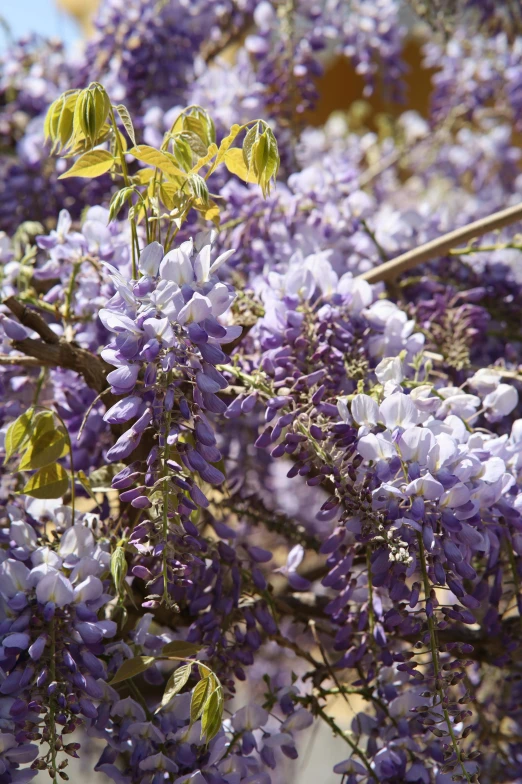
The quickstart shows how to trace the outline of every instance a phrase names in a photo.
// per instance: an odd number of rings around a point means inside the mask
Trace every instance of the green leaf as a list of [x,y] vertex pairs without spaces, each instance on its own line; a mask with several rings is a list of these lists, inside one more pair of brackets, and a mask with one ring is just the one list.
[[50,138],[53,143],[53,151],[56,151],[66,146],[71,137],[73,130],[73,120],[76,102],[80,93],[77,89],[65,92],[55,101],[50,106],[45,119],[44,126],[44,136],[46,141]]
[[127,186],[114,193],[113,197],[111,199],[109,207],[109,223],[111,223],[117,216],[121,210],[126,200],[127,201],[131,201],[134,190],[134,186]]
[[63,430],[53,428],[32,439],[30,446],[23,456],[18,468],[22,471],[41,468],[55,462],[63,456],[66,445],[66,438]]
[[200,200],[202,205],[207,206],[209,201],[209,193],[207,185],[204,179],[199,175],[194,173],[189,175],[189,186],[194,197]]
[[111,556],[110,569],[114,582],[115,586],[119,593],[126,576],[128,568],[125,551],[123,547],[117,545]]
[[192,107],[189,113],[184,116],[184,130],[191,131],[199,136],[203,142],[207,147],[215,141],[215,128],[214,123],[208,112],[200,107]]
[[135,133],[131,117],[129,112],[125,105],[121,104],[115,107],[126,130],[133,144],[136,145]]
[[147,145],[137,145],[129,150],[129,154],[133,155],[136,159],[156,168],[169,177],[181,177],[186,178],[186,173],[176,166],[170,156],[163,152]]
[[270,191],[271,178],[275,179],[279,166],[279,156],[277,144],[275,137],[270,128],[266,127],[265,131],[255,139],[249,152],[249,158],[250,164],[249,171],[253,170],[257,177],[257,181],[261,188],[265,197]]
[[192,725],[198,720],[202,713],[209,695],[211,693],[212,689],[211,679],[207,677],[199,681],[193,690],[190,708],[190,721]]
[[208,112],[201,107],[197,106],[191,106],[183,111],[176,120],[171,130],[172,134],[183,133],[188,133],[199,138],[206,148],[215,141],[215,128],[214,123]]
[[222,723],[223,703],[220,686],[212,692],[205,704],[202,715],[201,728],[201,739],[205,738],[207,743],[218,733]]
[[192,664],[188,663],[188,664],[181,666],[173,672],[168,681],[162,699],[161,704],[155,712],[158,712],[170,702],[175,695],[181,691],[188,681],[190,677],[192,669]]
[[71,177],[94,178],[102,175],[110,170],[114,163],[114,159],[110,152],[106,150],[96,149],[86,153],[79,158],[68,171],[61,175],[59,179]]
[[242,151],[238,148],[232,148],[227,151],[224,156],[224,161],[227,169],[232,173],[249,183],[257,183],[258,179],[253,171],[249,171],[245,164]]
[[186,130],[179,134],[180,138],[187,143],[192,151],[196,157],[200,157],[206,155],[207,151],[207,146],[200,136],[194,132],[189,130]]
[[90,147],[100,143],[100,135],[106,122],[110,107],[110,102],[107,93],[100,83],[92,82],[89,87],[81,91],[75,104],[73,123],[73,137],[78,139],[82,134]]
[[122,463],[113,463],[93,470],[89,476],[89,481],[93,493],[107,493],[112,491],[112,478],[126,466]]
[[175,656],[181,658],[186,658],[197,654],[201,649],[201,645],[179,640],[181,641],[173,641],[165,645],[162,650],[162,656]]
[[88,494],[92,497],[93,494],[91,485],[89,479],[83,470],[80,470],[75,473],[78,479]]
[[175,160],[184,170],[190,170],[192,166],[193,154],[190,146],[187,141],[182,138],[179,133],[171,137],[172,149],[172,153]]
[[248,170],[250,171],[252,167],[252,148],[259,135],[259,124],[256,123],[246,134],[243,142],[242,153],[244,162]]
[[126,680],[144,672],[156,661],[155,657],[151,656],[136,656],[123,662],[113,678],[109,683],[112,685]]
[[5,463],[29,440],[33,425],[34,408],[29,408],[26,412],[16,419],[9,427],[6,434],[4,447],[5,451]]
[[266,134],[262,134],[256,141],[252,147],[251,158],[252,156],[252,163],[254,170],[258,176],[260,178],[266,167],[268,160],[268,146]]
[[69,486],[69,481],[67,473],[63,467],[57,462],[42,468],[29,479],[22,492],[35,498],[44,499],[62,498]]
[[180,185],[172,182],[163,182],[159,188],[159,195],[162,202],[168,210],[172,210],[178,208],[184,197],[183,196]]

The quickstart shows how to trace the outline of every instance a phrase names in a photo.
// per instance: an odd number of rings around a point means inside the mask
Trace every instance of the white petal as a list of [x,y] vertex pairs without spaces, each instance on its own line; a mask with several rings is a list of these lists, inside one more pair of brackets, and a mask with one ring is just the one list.
[[444,491],[442,484],[435,479],[429,472],[408,484],[405,490],[407,495],[418,495],[423,497],[428,500],[435,500],[439,498]]
[[400,392],[396,392],[381,403],[380,410],[380,414],[386,426],[389,430],[393,430],[398,427],[407,428],[417,424],[417,411],[415,405],[409,396]]
[[234,299],[234,295],[231,293],[226,285],[222,283],[217,283],[206,295],[211,302],[212,306],[212,314],[216,317],[222,315],[230,306]]
[[60,572],[53,571],[48,574],[39,581],[36,590],[36,597],[40,603],[45,604],[50,601],[54,602],[57,607],[62,607],[72,602],[74,597],[74,592],[71,584],[67,578]]
[[175,282],[180,286],[186,283],[191,283],[194,279],[194,272],[188,255],[179,248],[170,251],[163,259],[160,265],[159,271],[160,277],[166,280]]
[[353,399],[351,407],[351,413],[356,423],[360,425],[364,424],[370,427],[375,426],[379,418],[379,408],[376,401],[366,394],[357,394]]
[[145,247],[140,254],[139,267],[141,271],[153,277],[157,276],[160,264],[163,258],[164,252],[163,246],[155,241]]
[[195,292],[192,298],[180,311],[178,315],[178,320],[181,325],[189,322],[199,322],[212,315],[212,310],[211,301],[206,297],[196,292]]
[[194,261],[194,270],[197,281],[201,283],[208,280],[210,268],[210,261],[211,245],[205,245],[201,250]]
[[104,308],[99,311],[99,317],[105,327],[110,331],[117,333],[126,332],[130,332],[133,334],[141,334],[134,321],[124,314]]
[[213,275],[228,259],[232,257],[232,255],[236,252],[234,248],[219,255],[217,259],[213,263],[210,267],[210,275]]

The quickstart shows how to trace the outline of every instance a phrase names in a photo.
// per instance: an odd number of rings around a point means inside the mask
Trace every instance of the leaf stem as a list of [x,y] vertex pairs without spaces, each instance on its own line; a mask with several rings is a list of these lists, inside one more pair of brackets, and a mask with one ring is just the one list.
[[[110,111],[110,117],[114,133],[116,149],[120,162],[123,177],[126,187],[130,187],[131,183],[129,178],[127,165],[124,152],[122,146],[119,132],[116,121],[113,107],[111,104]],[[132,238],[132,275],[135,280],[138,278],[138,273],[136,253],[139,259],[139,246],[136,225],[134,215],[130,221]]]

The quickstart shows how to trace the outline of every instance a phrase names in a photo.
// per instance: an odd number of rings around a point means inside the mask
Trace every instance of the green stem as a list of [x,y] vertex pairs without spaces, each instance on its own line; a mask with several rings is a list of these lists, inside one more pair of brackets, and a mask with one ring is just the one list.
[[[130,188],[130,182],[127,165],[124,152],[122,147],[113,107],[111,104],[110,111],[110,117],[114,133],[116,149],[120,163],[125,186]],[[131,226],[132,242],[132,273],[133,279],[138,279],[138,274],[136,253],[139,259],[139,246],[135,218],[133,217],[130,222]]]
[[517,566],[515,556],[511,542],[508,539],[507,543],[508,557],[512,573],[515,586],[516,596],[520,595],[521,591],[521,584],[517,569]]
[[366,554],[368,582],[369,599],[368,600],[369,626],[370,632],[373,638],[374,629],[375,623],[375,618],[373,604],[373,587],[371,569],[370,550],[368,549]]
[[37,406],[40,394],[48,374],[48,367],[42,367],[38,378],[33,399],[33,406]]
[[376,781],[378,781],[377,777],[364,753],[359,748],[336,723],[334,719],[325,712],[320,706],[316,706],[316,712],[330,727],[333,730],[334,734],[340,736],[349,746],[354,754],[359,757],[366,768],[370,776]]
[[166,237],[164,248],[166,253],[170,248],[172,242],[177,235],[182,225],[186,219],[193,205],[193,199],[191,196],[186,207],[182,213],[179,219],[179,225],[176,226],[170,235]]
[[383,263],[387,262],[389,257],[384,250],[382,246],[377,239],[375,233],[369,226],[365,219],[361,219],[361,224],[367,236],[371,239],[375,246],[378,252],[380,258]]
[[[452,743],[453,749],[457,758],[458,762],[467,781],[471,782],[470,776],[464,765],[462,758],[460,749],[454,732],[452,723],[447,709],[443,707],[444,701],[444,696],[442,688],[436,687],[445,720]],[[440,665],[438,655],[438,651],[435,624],[432,616],[427,615],[428,626],[430,639],[430,645],[434,674],[436,682],[440,679]],[[431,589],[429,579],[425,551],[421,532],[417,534],[422,575],[423,577],[425,600],[427,602],[429,598]]]
[[147,720],[150,722],[153,718],[153,716],[149,710],[145,700],[143,696],[131,679],[128,680],[129,689],[132,693],[136,699],[138,703],[142,706],[145,712]]
[[522,251],[522,245],[515,243],[499,243],[501,244],[493,245],[470,246],[454,249],[449,251],[449,256],[462,256],[485,252],[493,252],[498,250],[513,249]]
[[71,481],[71,500],[72,520],[74,525],[75,513],[75,502],[76,498],[75,491],[75,483],[76,479],[75,474],[73,458],[72,442],[67,428],[62,418],[54,410],[52,412],[60,422],[63,428],[65,437],[69,450]]
[[[57,780],[56,776],[57,768],[56,728],[55,717],[55,706],[54,697],[52,694],[50,698],[49,715],[49,745],[51,760],[52,774],[53,784],[57,784]],[[50,672],[51,682],[56,681],[56,647],[55,620],[54,618],[49,625],[50,647]]]
[[[163,600],[168,608],[170,602],[168,593],[167,547],[169,530],[168,513],[169,491],[168,480],[169,471],[167,463],[170,455],[170,447],[168,443],[168,436],[170,431],[171,417],[171,412],[170,410],[165,413],[165,439],[162,470],[163,482],[162,493],[163,491],[163,507],[162,514],[163,526],[162,530],[164,542],[162,557],[163,564],[162,568],[164,585],[163,592]],[[172,374],[170,370],[167,376],[167,381],[166,386],[168,390],[171,381]]]
[[81,267],[83,260],[74,263],[69,285],[67,289],[66,296],[64,312],[64,319],[69,320],[71,312],[72,300],[74,292],[74,288],[77,276]]

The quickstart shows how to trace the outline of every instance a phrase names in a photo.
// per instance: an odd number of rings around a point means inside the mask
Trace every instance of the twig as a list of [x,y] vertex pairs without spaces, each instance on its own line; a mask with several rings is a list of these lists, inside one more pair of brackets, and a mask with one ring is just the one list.
[[425,262],[445,255],[453,248],[474,238],[513,224],[522,219],[522,204],[516,205],[492,214],[446,234],[405,253],[359,276],[370,283],[393,280],[399,275]]

